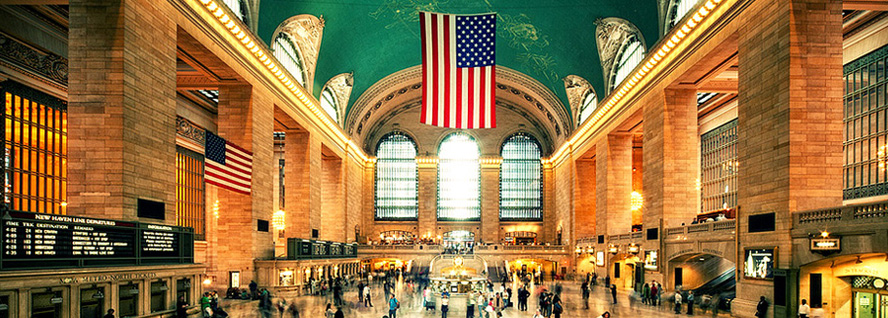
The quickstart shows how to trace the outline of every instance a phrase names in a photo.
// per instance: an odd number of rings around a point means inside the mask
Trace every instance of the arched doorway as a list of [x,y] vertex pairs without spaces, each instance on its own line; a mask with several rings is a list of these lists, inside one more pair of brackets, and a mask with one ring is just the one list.
[[644,282],[644,277],[643,260],[638,257],[638,255],[631,253],[619,253],[611,256],[610,267],[608,273],[611,279],[611,283],[616,285],[619,288],[634,289],[637,287],[635,282]]

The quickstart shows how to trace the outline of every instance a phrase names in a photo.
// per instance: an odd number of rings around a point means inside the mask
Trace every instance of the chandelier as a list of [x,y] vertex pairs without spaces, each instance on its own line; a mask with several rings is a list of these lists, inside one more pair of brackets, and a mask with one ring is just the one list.
[[643,199],[642,195],[638,192],[634,190],[631,194],[630,202],[631,204],[631,210],[633,211],[637,211],[641,209],[643,204]]

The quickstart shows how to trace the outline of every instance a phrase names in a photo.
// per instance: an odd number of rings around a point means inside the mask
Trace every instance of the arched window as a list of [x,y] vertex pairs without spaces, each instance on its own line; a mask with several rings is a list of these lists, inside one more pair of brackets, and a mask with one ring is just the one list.
[[682,20],[685,15],[695,6],[698,0],[673,0],[669,11],[672,15],[668,18],[669,24],[667,30],[675,26],[678,22]]
[[382,138],[377,147],[376,178],[375,204],[376,210],[376,220],[408,220],[417,218],[418,205],[417,188],[417,167],[415,159],[417,152],[416,144],[407,135],[395,132],[387,135]]
[[297,47],[290,37],[284,33],[279,33],[273,44],[272,50],[275,57],[299,84],[304,86],[305,82],[303,66]]
[[645,50],[640,41],[636,36],[632,36],[627,39],[627,41],[621,53],[616,67],[614,80],[612,83],[612,89],[616,89],[620,85],[623,80],[627,78],[636,66],[643,60],[644,56]]
[[330,87],[325,87],[321,94],[320,105],[323,110],[326,111],[333,120],[338,123],[338,105],[336,97]]
[[502,161],[500,180],[500,219],[505,220],[542,220],[542,187],[541,148],[536,139],[527,134],[519,133],[508,138],[503,145],[501,153]]
[[249,24],[247,16],[248,16],[247,12],[248,12],[245,1],[241,0],[222,0],[226,5],[235,15],[235,16],[246,24]]
[[439,146],[438,181],[438,203],[437,208],[439,220],[480,220],[480,152],[479,147],[474,138],[464,133],[454,133],[447,136]]
[[580,108],[580,112],[578,121],[578,125],[583,124],[594,112],[597,107],[597,97],[594,91],[590,89],[583,98],[582,103]]

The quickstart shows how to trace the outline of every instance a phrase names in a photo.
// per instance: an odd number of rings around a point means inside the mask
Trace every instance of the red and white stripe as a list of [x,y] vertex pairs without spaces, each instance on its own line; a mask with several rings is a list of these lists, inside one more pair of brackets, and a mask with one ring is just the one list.
[[422,34],[422,49],[423,105],[421,116],[421,123],[442,127],[466,129],[485,128],[495,128],[495,66],[457,68],[456,58],[456,15],[421,12],[420,19]]
[[252,161],[252,153],[243,149],[228,142],[226,144],[226,164],[224,165],[212,160],[205,160],[205,178],[206,182],[234,191],[250,195],[251,189]]

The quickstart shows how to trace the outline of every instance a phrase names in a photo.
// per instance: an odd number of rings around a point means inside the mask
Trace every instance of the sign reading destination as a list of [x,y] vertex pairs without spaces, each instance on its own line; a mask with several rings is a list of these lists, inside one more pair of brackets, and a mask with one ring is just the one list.
[[0,269],[32,268],[41,267],[68,267],[153,264],[160,263],[193,263],[193,235],[190,228],[133,222],[76,217],[63,215],[41,214],[11,211],[0,219]]

